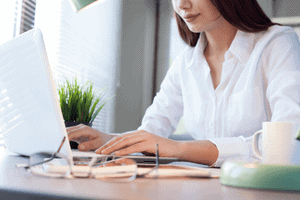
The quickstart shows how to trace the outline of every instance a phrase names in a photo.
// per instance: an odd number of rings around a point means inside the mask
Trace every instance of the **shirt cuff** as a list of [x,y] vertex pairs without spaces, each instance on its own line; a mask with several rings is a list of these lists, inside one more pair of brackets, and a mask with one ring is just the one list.
[[248,145],[244,138],[245,137],[239,136],[241,137],[216,138],[210,139],[208,140],[215,144],[219,152],[219,155],[217,161],[212,165],[209,167],[221,167],[221,166],[225,160],[247,161],[249,161],[250,156],[251,152],[249,149]]

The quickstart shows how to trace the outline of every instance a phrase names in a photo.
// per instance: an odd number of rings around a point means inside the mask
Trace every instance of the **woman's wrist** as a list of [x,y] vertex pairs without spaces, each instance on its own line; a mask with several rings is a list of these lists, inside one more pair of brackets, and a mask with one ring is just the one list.
[[177,155],[175,156],[181,161],[196,162],[194,163],[204,164],[210,166],[214,164],[217,160],[218,158],[219,152],[215,144],[208,140],[201,140],[199,141],[185,141],[179,142],[179,150]]
[[175,149],[170,156],[171,157],[177,158],[181,161],[183,157],[183,153],[184,155],[183,151],[185,148],[185,141],[175,141],[177,145],[175,145]]

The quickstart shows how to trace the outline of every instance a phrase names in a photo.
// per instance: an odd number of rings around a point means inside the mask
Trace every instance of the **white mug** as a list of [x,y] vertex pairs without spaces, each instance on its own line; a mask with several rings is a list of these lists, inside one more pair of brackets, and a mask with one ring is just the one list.
[[[263,129],[255,133],[253,139],[253,149],[254,153],[257,157],[261,159],[263,164],[268,164],[289,165],[294,164],[295,159],[294,159],[297,153],[299,154],[299,152],[295,152],[295,145],[298,145],[299,141],[296,141],[296,125],[290,122],[262,122]],[[262,135],[262,155],[258,149],[258,140],[261,133]]]

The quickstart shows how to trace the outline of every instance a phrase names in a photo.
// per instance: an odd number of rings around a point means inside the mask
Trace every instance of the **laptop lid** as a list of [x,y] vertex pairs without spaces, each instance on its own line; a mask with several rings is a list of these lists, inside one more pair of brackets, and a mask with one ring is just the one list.
[[[11,152],[27,156],[37,152],[56,152],[64,136],[67,136],[65,127],[59,103],[58,95],[52,75],[47,56],[41,30],[36,28],[14,38],[6,43],[0,46],[0,130],[3,134],[6,148]],[[71,163],[73,163],[68,138],[67,138],[60,152],[69,158]]]

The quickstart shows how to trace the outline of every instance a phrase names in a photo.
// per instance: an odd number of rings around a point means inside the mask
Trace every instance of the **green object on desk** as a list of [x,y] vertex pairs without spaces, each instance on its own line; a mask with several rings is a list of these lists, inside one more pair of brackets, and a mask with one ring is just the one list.
[[262,189],[286,190],[293,191],[300,191],[300,165],[292,165],[288,166],[278,165],[271,165],[254,163],[238,162],[227,161],[222,165],[221,170],[220,182],[225,185],[239,187]]

